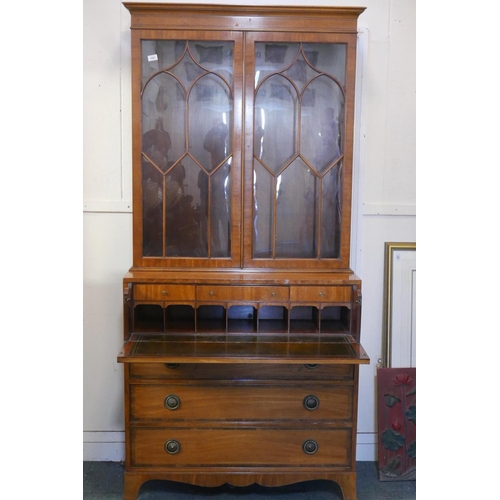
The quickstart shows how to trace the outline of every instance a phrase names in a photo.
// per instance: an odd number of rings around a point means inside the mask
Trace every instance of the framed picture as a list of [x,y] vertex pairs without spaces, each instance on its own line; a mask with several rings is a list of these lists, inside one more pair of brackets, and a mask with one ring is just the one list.
[[384,315],[383,348],[383,367],[415,367],[416,361],[416,243],[400,242],[385,242]]

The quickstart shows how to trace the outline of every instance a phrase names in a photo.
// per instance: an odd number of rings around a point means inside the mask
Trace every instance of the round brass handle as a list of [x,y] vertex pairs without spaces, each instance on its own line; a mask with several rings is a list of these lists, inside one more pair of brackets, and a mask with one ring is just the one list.
[[177,440],[173,439],[170,439],[165,443],[164,448],[166,452],[172,455],[177,454],[180,450],[180,444]]
[[175,410],[179,407],[181,403],[180,399],[177,395],[173,394],[171,394],[166,397],[164,401],[164,405],[166,409],[171,410]]
[[164,290],[162,290],[161,294],[165,296],[166,294],[167,296],[167,292]]
[[305,364],[305,367],[310,370],[314,370],[318,368],[319,366],[319,364]]
[[319,296],[322,297],[323,297],[324,293],[323,295],[323,292],[319,292]]
[[318,445],[316,441],[312,440],[306,440],[303,444],[302,448],[303,448],[304,453],[311,455],[317,452],[318,448]]
[[210,291],[209,294],[210,296],[214,296],[214,291]]
[[272,291],[271,295],[273,296],[271,297],[276,297],[276,295],[277,295],[275,291]]
[[306,410],[312,411],[316,410],[319,406],[319,399],[314,395],[309,395],[305,397],[303,401],[303,405]]

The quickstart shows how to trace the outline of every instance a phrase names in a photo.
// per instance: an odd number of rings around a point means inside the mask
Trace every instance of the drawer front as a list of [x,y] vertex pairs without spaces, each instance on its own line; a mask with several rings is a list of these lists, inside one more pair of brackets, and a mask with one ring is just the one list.
[[[350,462],[351,429],[341,429],[320,430],[315,429],[232,429],[218,428],[131,428],[131,465],[136,467],[157,466],[181,466],[220,465],[243,466],[315,465],[348,466]],[[302,449],[306,443],[309,454]]]
[[290,289],[290,300],[293,302],[303,302],[307,301],[320,302],[341,302],[343,303],[351,301],[351,286],[292,286]]
[[195,364],[191,363],[166,365],[159,363],[130,363],[130,377],[134,379],[153,379],[180,380],[184,379],[195,380],[235,380],[239,379],[254,380],[353,380],[354,376],[353,365],[344,364],[340,365],[313,365],[295,364],[291,365],[273,364],[266,365],[230,364]]
[[278,286],[207,286],[203,285],[196,288],[196,298],[200,301],[232,301],[239,302],[243,301],[254,302],[279,302],[288,301],[289,295],[289,291],[288,287]]
[[195,285],[175,285],[169,284],[161,285],[152,285],[138,284],[134,286],[134,300],[162,300],[175,301],[184,300],[195,301]]
[[275,387],[230,385],[212,386],[196,386],[176,384],[148,385],[130,384],[130,404],[132,420],[144,419],[151,420],[183,420],[268,421],[279,420],[330,421],[335,420],[350,421],[352,417],[352,386],[302,385],[298,387],[280,386]]

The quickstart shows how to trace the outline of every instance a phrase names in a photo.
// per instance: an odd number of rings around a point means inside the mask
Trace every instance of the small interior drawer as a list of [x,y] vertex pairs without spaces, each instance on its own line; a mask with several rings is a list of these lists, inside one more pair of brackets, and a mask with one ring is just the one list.
[[163,300],[174,301],[185,300],[194,301],[195,297],[195,285],[156,284],[152,285],[138,284],[133,287],[134,300]]
[[345,303],[351,301],[351,286],[290,286],[290,300],[293,302],[305,302],[309,301],[318,302],[338,302]]
[[196,298],[200,301],[234,301],[239,302],[243,301],[252,302],[279,302],[288,301],[289,295],[289,289],[285,286],[211,286],[201,285],[196,287]]

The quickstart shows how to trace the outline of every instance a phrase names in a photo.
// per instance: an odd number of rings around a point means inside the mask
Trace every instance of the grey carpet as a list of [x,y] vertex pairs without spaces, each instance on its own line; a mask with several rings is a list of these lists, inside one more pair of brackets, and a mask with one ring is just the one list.
[[[237,488],[226,485],[214,488],[204,488],[195,486],[164,481],[149,481],[141,487],[137,500],[201,500],[205,498],[213,500],[319,500],[343,500],[340,490],[336,484],[328,481],[313,481],[277,488],[266,488],[256,485],[241,488]],[[122,500],[123,492],[123,465],[117,462],[83,462],[83,500]],[[416,500],[416,481],[379,482],[378,477],[377,462],[357,462],[357,500]]]

